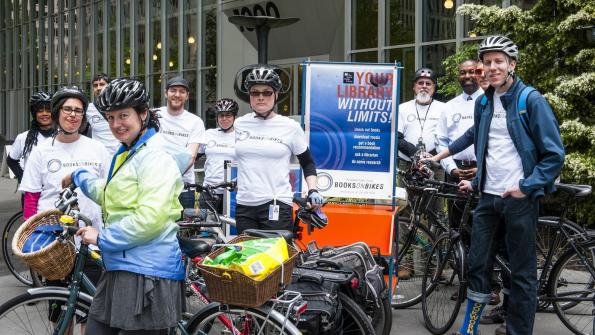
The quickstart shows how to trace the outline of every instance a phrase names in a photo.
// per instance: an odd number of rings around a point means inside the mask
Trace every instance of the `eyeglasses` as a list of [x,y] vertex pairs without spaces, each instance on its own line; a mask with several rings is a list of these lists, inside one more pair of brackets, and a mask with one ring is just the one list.
[[416,85],[421,86],[432,86],[434,85],[433,81],[418,81],[417,80]]
[[261,95],[265,97],[269,97],[273,95],[274,93],[274,92],[270,90],[265,90],[267,91],[250,91],[249,94],[252,97],[258,97]]
[[61,107],[61,110],[63,114],[69,116],[73,114],[73,112],[75,116],[79,117],[83,116],[84,112],[84,110],[80,108],[75,108],[67,106],[65,107]]

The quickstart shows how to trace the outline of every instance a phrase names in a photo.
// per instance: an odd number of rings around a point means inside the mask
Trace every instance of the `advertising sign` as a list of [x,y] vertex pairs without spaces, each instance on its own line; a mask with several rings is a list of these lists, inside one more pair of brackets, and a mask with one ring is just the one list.
[[335,197],[391,200],[393,196],[395,177],[395,134],[398,104],[398,69],[396,65],[383,64],[323,63],[306,63],[304,101],[306,131],[309,135],[309,145],[317,166],[318,176],[318,187],[325,197]]

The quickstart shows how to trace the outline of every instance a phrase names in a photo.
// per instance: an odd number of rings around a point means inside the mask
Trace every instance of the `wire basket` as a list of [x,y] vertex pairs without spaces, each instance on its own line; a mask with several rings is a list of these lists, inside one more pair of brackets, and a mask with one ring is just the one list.
[[[298,253],[292,246],[288,245],[288,259],[283,263],[283,267],[278,267],[260,282],[236,270],[224,269],[199,264],[198,266],[202,274],[208,289],[208,295],[211,300],[234,306],[245,307],[257,307],[261,306],[278,292],[281,285],[286,285],[290,283],[293,269]],[[244,235],[240,235],[227,243],[232,244],[259,238]],[[225,251],[225,248],[220,248],[208,255],[212,260]]]
[[60,224],[59,219],[62,214],[58,209],[53,209],[41,212],[31,217],[19,227],[14,236],[12,242],[12,251],[18,256],[30,267],[45,278],[49,280],[56,280],[65,278],[72,270],[74,265],[76,254],[75,247],[72,241],[72,236],[67,243],[62,243],[57,240],[38,251],[23,254],[22,249],[26,241],[37,227],[44,225],[51,225]]

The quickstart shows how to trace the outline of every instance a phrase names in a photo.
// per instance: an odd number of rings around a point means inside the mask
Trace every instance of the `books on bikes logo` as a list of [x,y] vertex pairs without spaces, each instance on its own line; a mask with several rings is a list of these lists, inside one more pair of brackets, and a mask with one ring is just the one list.
[[407,120],[408,122],[412,122],[415,121],[416,117],[416,115],[412,113],[407,116]]
[[52,173],[59,171],[61,169],[62,165],[61,161],[58,159],[50,159],[52,160],[48,161],[47,166],[48,171]]
[[455,113],[452,117],[452,121],[455,123],[459,122],[461,119],[461,113]]
[[237,141],[243,141],[249,138],[250,134],[250,132],[246,131],[242,131],[236,130],[236,137]]
[[318,190],[322,192],[329,190],[333,185],[333,179],[331,175],[325,172],[319,172],[317,177],[317,181],[316,185]]
[[343,72],[343,83],[346,84],[354,84],[354,80],[355,76],[354,77],[354,72]]
[[102,121],[102,117],[98,115],[93,115],[91,118],[91,123],[95,124],[100,122]]

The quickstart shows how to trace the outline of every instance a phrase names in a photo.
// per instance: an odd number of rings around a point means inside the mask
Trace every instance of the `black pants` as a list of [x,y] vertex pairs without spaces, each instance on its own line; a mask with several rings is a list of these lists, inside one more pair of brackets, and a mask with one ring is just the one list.
[[86,326],[85,335],[163,335],[167,334],[168,329],[158,330],[124,330],[117,328],[111,327],[92,318],[89,318]]
[[274,203],[271,201],[264,204],[256,206],[248,206],[237,204],[236,209],[236,223],[238,234],[242,233],[246,229],[278,230],[284,230],[293,231],[292,210],[292,206],[286,204],[279,201],[276,202],[279,207],[279,220],[275,221],[269,219],[269,206]]

